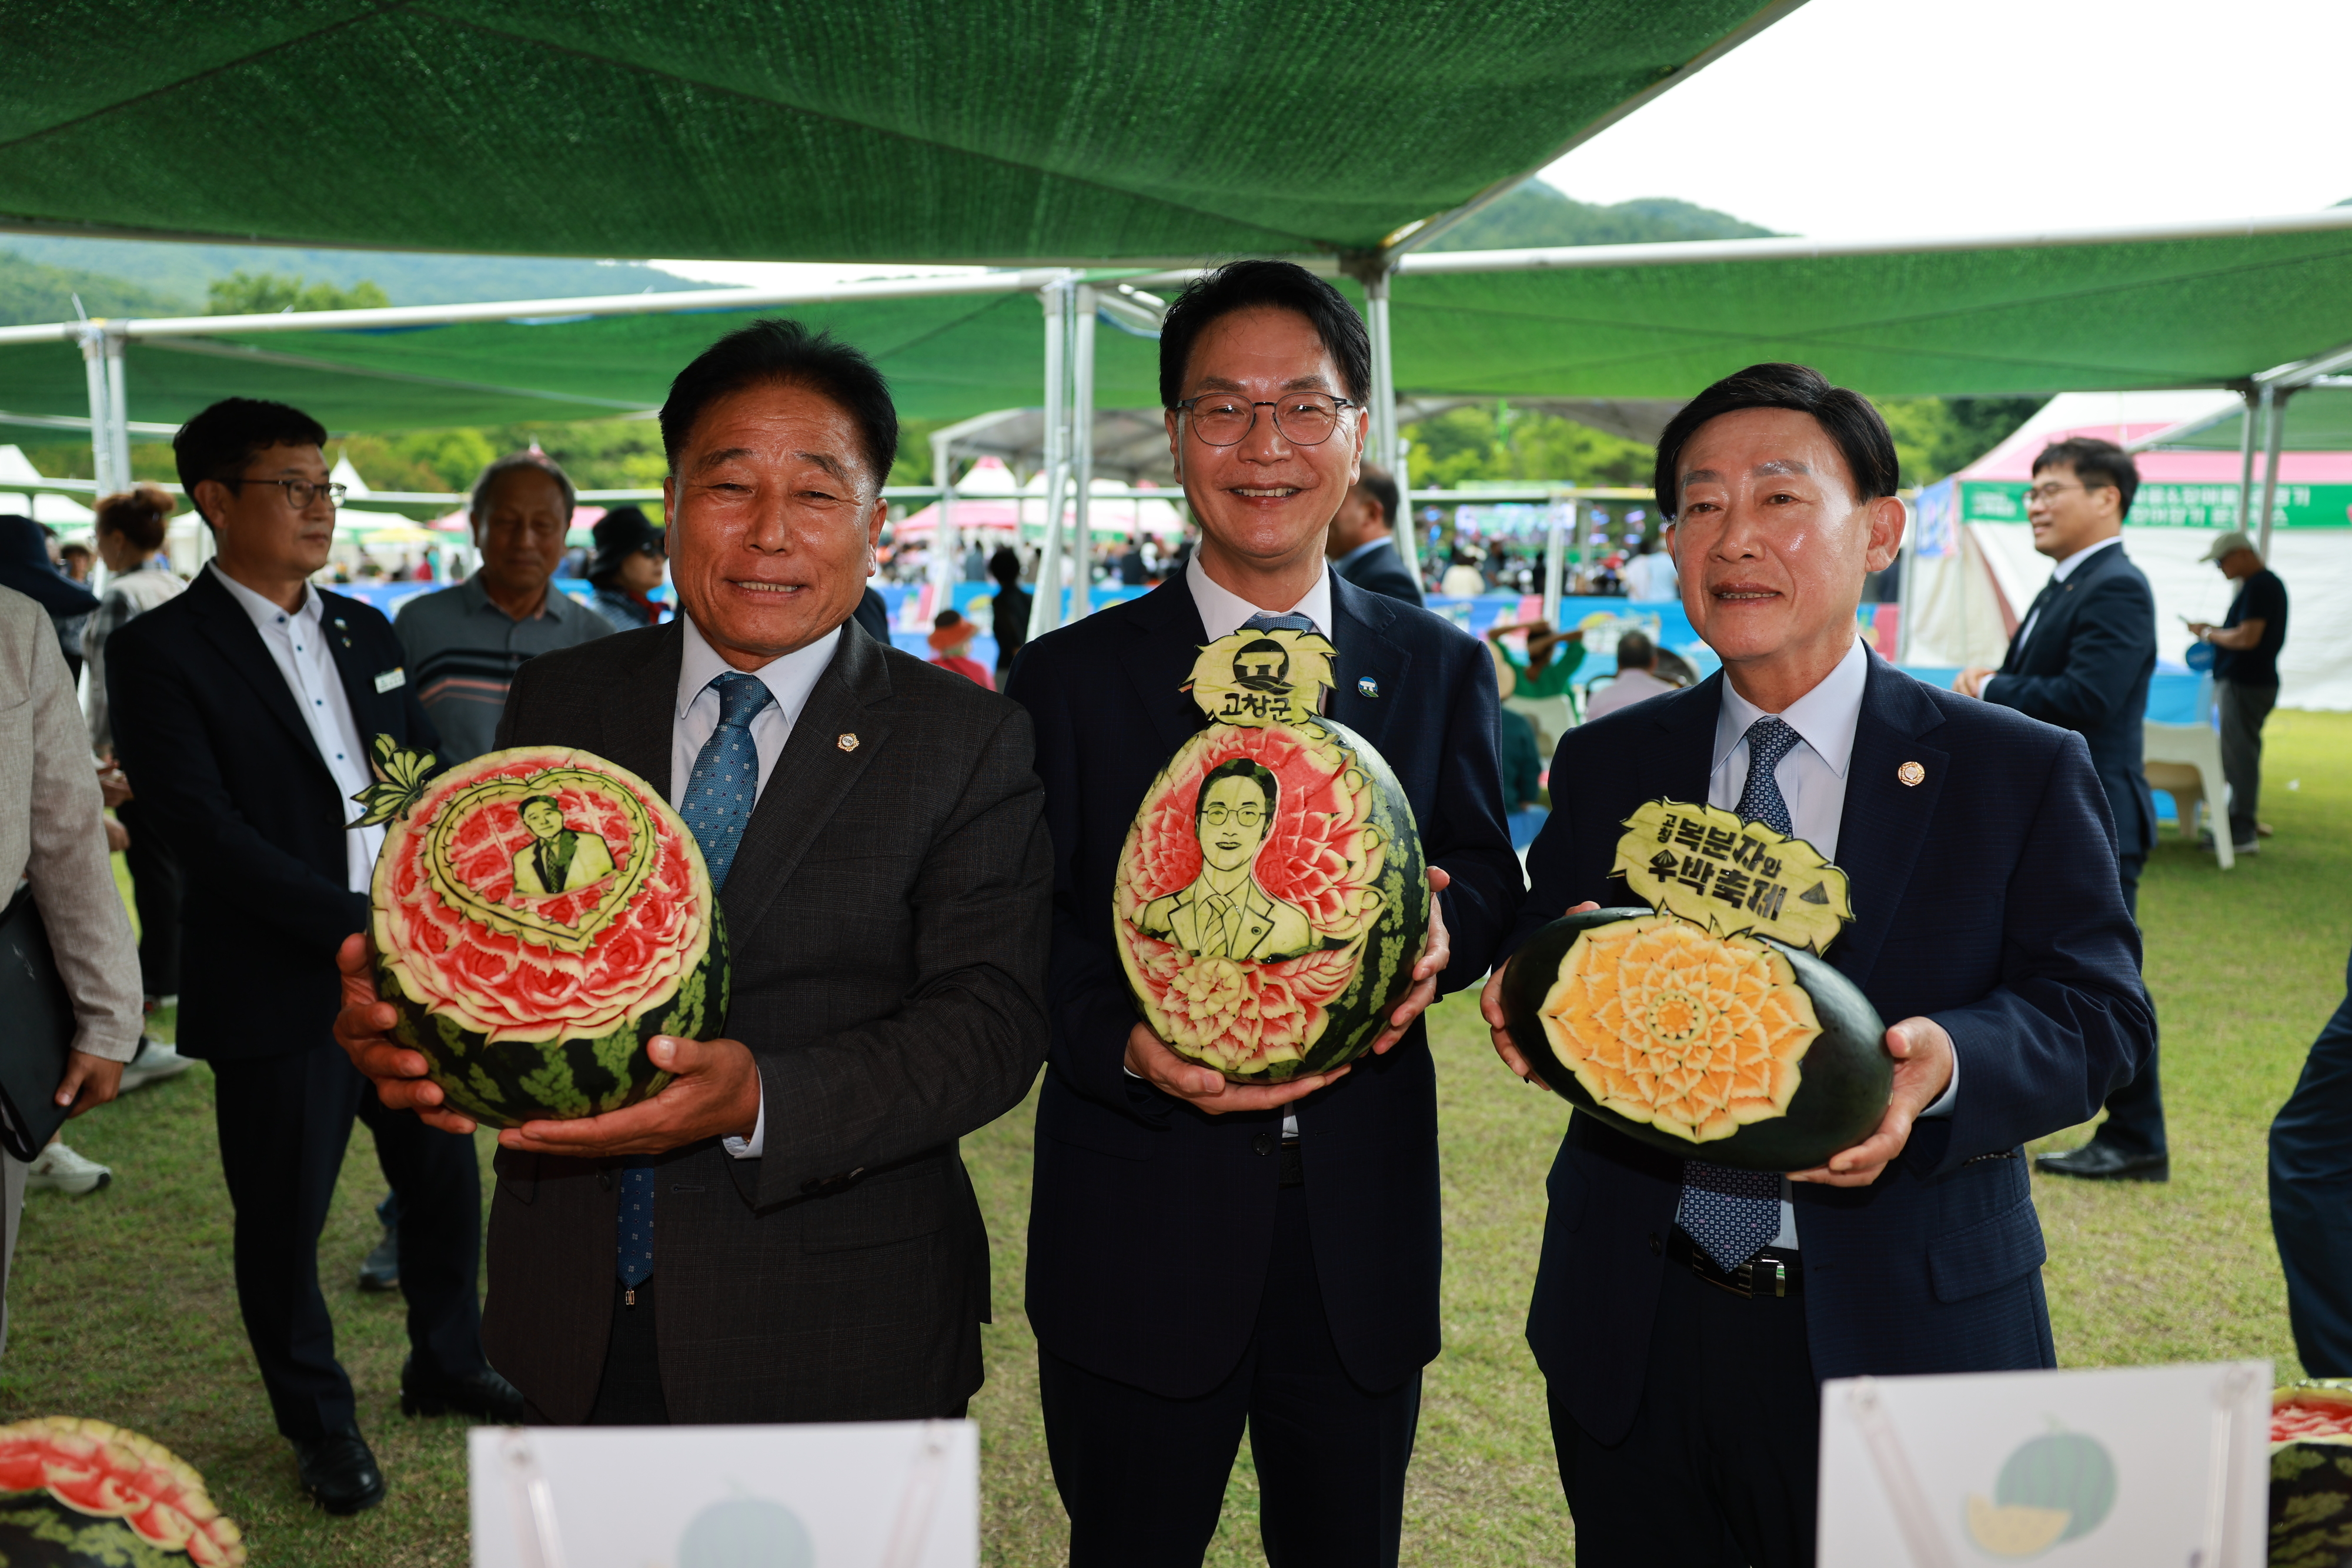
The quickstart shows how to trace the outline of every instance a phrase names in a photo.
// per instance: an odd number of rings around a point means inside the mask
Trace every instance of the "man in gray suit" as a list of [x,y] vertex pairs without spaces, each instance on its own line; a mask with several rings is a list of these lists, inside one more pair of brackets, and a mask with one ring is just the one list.
[[[1052,859],[1025,712],[970,681],[888,648],[852,623],[886,512],[879,489],[897,449],[897,419],[882,378],[861,354],[787,320],[730,333],[678,375],[663,412],[670,556],[682,617],[538,658],[520,671],[500,724],[499,744],[577,746],[668,786],[719,887],[733,963],[730,1040],[655,1040],[651,1057],[677,1079],[656,1097],[623,1112],[501,1132],[490,1227],[484,1345],[541,1419],[560,1425],[909,1419],[959,1415],[982,1381],[979,1325],[989,1314],[986,1231],[955,1143],[1021,1102],[1045,1053],[1045,986]],[[357,936],[341,954],[347,1001],[337,1032],[385,1100],[454,1131],[472,1124],[444,1108],[420,1057],[391,1043]]]

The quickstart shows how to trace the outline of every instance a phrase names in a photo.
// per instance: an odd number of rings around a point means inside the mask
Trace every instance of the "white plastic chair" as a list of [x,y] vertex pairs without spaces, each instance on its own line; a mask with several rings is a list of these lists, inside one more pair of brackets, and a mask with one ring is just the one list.
[[2235,863],[2229,820],[2230,791],[2222,771],[2218,731],[2213,721],[2214,705],[2213,681],[2210,672],[2200,678],[2196,710],[2204,722],[2181,726],[2144,721],[2144,774],[2151,789],[2171,795],[2182,834],[2195,838],[2200,806],[2211,835],[2218,865],[2226,871]]

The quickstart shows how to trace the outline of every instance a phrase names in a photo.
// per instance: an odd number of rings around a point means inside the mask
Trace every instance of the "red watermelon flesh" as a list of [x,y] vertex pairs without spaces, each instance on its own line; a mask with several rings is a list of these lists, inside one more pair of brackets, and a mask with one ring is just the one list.
[[102,1560],[136,1561],[142,1545],[185,1556],[201,1568],[232,1568],[247,1560],[239,1530],[212,1504],[198,1473],[163,1447],[134,1432],[95,1420],[49,1416],[0,1427],[0,1494],[44,1493],[79,1517],[118,1521],[133,1538]]

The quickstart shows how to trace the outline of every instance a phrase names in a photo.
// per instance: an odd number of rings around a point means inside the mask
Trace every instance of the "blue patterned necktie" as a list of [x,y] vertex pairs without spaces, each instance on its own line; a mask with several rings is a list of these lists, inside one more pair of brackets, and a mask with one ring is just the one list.
[[1308,615],[1296,612],[1279,613],[1261,612],[1251,616],[1243,624],[1243,629],[1256,631],[1286,630],[1311,632],[1315,631],[1315,623]]
[[[714,678],[721,710],[718,726],[699,750],[678,810],[702,852],[714,892],[722,887],[757,800],[760,759],[749,727],[756,715],[773,700],[768,687],[755,675],[733,671]],[[621,1171],[616,1266],[627,1304],[634,1305],[635,1292],[653,1270],[653,1211],[656,1172],[649,1163],[632,1163]]]
[[[1774,1239],[1780,1228],[1780,1176],[1775,1173],[1738,1170],[1686,1158],[1675,1221],[1711,1259],[1726,1270],[1737,1269]],[[1748,776],[1736,812],[1744,821],[1759,822],[1787,836],[1792,833],[1791,817],[1774,772],[1778,765],[1802,738],[1780,717],[1767,716],[1751,724],[1745,737],[1749,749]]]

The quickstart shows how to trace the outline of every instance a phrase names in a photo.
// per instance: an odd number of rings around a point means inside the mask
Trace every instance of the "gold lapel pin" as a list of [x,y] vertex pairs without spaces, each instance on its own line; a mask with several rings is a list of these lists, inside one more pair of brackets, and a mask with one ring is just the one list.
[[859,737],[853,733],[843,733],[837,737],[836,743],[839,748],[845,752],[854,752],[859,745]]
[[1903,763],[1897,769],[1897,778],[1905,786],[1915,787],[1923,782],[1926,777],[1926,768],[1918,762],[1914,760]]

